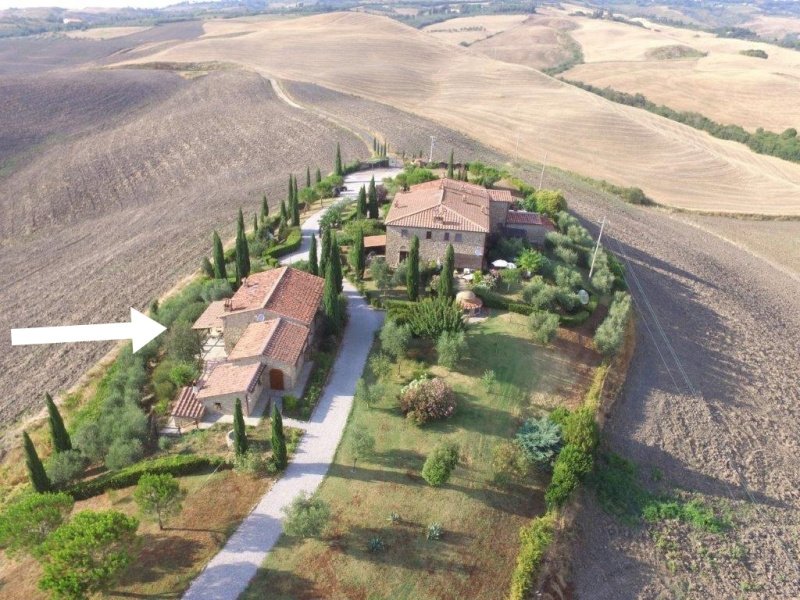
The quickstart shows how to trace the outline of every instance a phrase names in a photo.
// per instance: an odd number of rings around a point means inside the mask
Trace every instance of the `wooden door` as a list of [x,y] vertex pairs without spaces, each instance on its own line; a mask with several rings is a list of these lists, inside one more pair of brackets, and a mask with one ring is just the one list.
[[271,369],[269,373],[270,383],[270,388],[274,390],[284,390],[284,375],[281,369]]

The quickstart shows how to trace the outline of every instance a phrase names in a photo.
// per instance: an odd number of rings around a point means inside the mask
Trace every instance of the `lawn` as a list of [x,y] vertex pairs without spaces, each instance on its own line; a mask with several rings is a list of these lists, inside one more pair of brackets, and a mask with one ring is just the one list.
[[[253,600],[268,596],[275,599],[349,599],[504,598],[518,549],[519,527],[544,511],[543,491],[549,477],[543,473],[505,487],[493,484],[492,451],[497,443],[512,436],[523,419],[556,404],[559,397],[567,401],[576,386],[585,386],[583,353],[564,351],[577,345],[542,347],[527,341],[524,317],[512,314],[497,314],[469,328],[469,355],[455,372],[431,365],[436,357],[430,346],[419,342],[386,379],[387,391],[382,400],[370,407],[357,402],[330,473],[318,494],[331,505],[332,519],[322,539],[294,540],[284,535],[243,597]],[[416,427],[402,416],[395,403],[401,385],[423,369],[445,378],[459,396],[458,412],[447,421]],[[441,439],[455,440],[460,446],[460,462],[449,482],[440,488],[429,487],[419,474],[426,456]],[[367,428],[377,441],[373,457],[353,465],[348,443],[355,424]],[[440,541],[426,541],[425,530],[433,522],[441,523],[445,533]],[[495,371],[496,383],[488,390],[480,380],[487,368]],[[368,542],[379,536],[386,546],[382,552],[369,552]],[[392,512],[400,516],[397,522],[389,520]],[[367,381],[375,381],[368,368]]]

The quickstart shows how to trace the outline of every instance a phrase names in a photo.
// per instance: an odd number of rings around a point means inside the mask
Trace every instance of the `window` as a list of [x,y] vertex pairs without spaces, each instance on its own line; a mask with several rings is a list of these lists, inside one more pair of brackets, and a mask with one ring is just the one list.
[[213,404],[216,411],[220,412],[222,411],[222,407],[221,403],[217,402]]
[[455,242],[462,242],[462,234],[460,233],[456,233],[455,236]]
[[450,237],[450,232],[444,232],[444,233],[443,237],[444,241],[449,241]]
[[426,239],[428,240],[432,239],[432,233],[431,231],[427,231],[426,234]]
[[406,238],[408,238],[408,230],[406,229],[402,229],[401,232],[401,237]]

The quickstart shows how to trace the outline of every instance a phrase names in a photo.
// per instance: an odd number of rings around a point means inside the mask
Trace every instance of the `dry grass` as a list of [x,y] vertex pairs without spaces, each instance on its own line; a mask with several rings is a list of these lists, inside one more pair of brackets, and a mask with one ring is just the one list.
[[482,15],[480,16],[462,17],[426,26],[423,30],[436,38],[456,45],[464,43],[471,44],[486,38],[514,28],[524,22],[529,17],[525,15]]
[[68,37],[78,39],[105,40],[129,35],[142,32],[151,28],[144,26],[139,27],[133,26],[131,27],[105,27],[71,31],[65,33]]
[[[737,124],[752,130],[758,127],[779,131],[796,126],[800,120],[800,105],[796,100],[800,71],[800,53],[771,45],[741,40],[716,38],[713,34],[669,27],[645,21],[649,29],[609,21],[573,17],[578,27],[572,34],[583,49],[586,64],[577,66],[566,73],[567,77],[600,86],[608,86],[630,93],[642,93],[655,102],[681,110],[697,111],[719,122]],[[704,57],[669,61],[650,59],[651,53],[668,46],[687,46],[708,55]],[[738,53],[747,49],[763,49],[770,57],[766,60],[756,60]]]
[[756,32],[763,37],[781,39],[787,34],[792,33],[800,33],[800,18],[769,15],[758,15],[751,20],[743,24],[743,26]]
[[658,202],[682,207],[778,214],[800,214],[800,167],[772,157],[756,155],[740,144],[713,139],[708,135],[636,109],[620,106],[556,81],[526,67],[491,60],[466,49],[432,39],[430,35],[377,16],[349,13],[337,13],[283,21],[241,24],[234,21],[205,23],[206,28],[219,34],[258,27],[258,32],[231,38],[202,39],[183,43],[151,56],[145,60],[204,61],[220,60],[239,63],[258,71],[290,79],[315,82],[345,92],[356,93],[435,120],[480,139],[513,156],[519,133],[519,156],[541,161],[547,153],[548,162],[622,184],[640,186]]

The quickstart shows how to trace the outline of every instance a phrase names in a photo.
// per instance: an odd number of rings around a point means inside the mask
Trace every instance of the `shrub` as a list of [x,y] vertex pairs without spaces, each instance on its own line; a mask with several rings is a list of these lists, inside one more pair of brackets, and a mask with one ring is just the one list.
[[544,261],[544,256],[538,251],[530,249],[525,249],[517,256],[516,261],[517,266],[531,275],[538,273]]
[[399,325],[389,318],[384,324],[380,332],[381,350],[398,362],[405,354],[411,339],[411,331],[407,325]]
[[291,394],[285,394],[282,399],[282,405],[284,410],[291,411],[295,411],[299,408],[300,404],[300,400],[298,397]]
[[385,548],[385,544],[383,540],[380,536],[375,536],[369,539],[368,546],[368,550],[373,553],[382,552]]
[[440,378],[432,379],[415,379],[401,390],[400,397],[400,409],[407,418],[420,425],[432,420],[436,420],[449,417],[454,413],[456,406],[456,397],[451,388]]
[[563,447],[556,460],[550,484],[546,490],[545,497],[547,505],[551,508],[561,506],[565,503],[582,478],[592,470],[593,456],[575,445],[568,444]]
[[575,290],[580,288],[583,284],[583,279],[580,272],[573,268],[560,265],[556,265],[554,272],[554,278],[557,285],[560,288],[568,290]]
[[556,302],[567,312],[573,312],[580,304],[580,300],[577,294],[571,290],[567,289],[558,289],[556,293]]
[[493,387],[496,382],[496,375],[494,370],[488,369],[490,370],[485,370],[481,378],[481,382],[487,392],[491,392]]
[[546,551],[553,538],[553,534],[555,519],[555,513],[548,513],[534,519],[527,525],[523,526],[520,530],[520,548],[512,578],[509,600],[523,600],[528,597],[532,586],[537,576],[539,567]]
[[272,258],[276,259],[285,255],[296,251],[300,248],[302,241],[302,235],[300,227],[291,227],[288,232],[284,241],[268,248],[263,254],[265,259]]
[[458,457],[459,449],[458,445],[452,442],[442,442],[438,444],[427,458],[423,466],[422,472],[422,476],[429,485],[436,487],[440,486],[448,481],[452,472],[458,461]]
[[529,470],[529,463],[520,445],[511,441],[506,440],[496,445],[493,451],[492,468],[495,481],[502,484],[521,479],[526,476]]
[[54,454],[48,459],[46,469],[48,477],[53,485],[58,488],[64,487],[79,479],[83,473],[87,465],[87,460],[79,450],[67,450]]
[[435,522],[430,524],[429,524],[426,530],[426,540],[440,540],[443,534],[443,529],[441,523]]
[[599,441],[599,433],[597,424],[591,407],[584,406],[571,413],[564,419],[563,428],[563,436],[565,443],[578,447],[585,452],[590,453],[595,449]]
[[194,455],[177,454],[143,461],[118,471],[105,474],[93,479],[75,484],[65,491],[76,500],[82,500],[99,495],[110,489],[119,489],[136,484],[141,476],[146,473],[162,474],[167,473],[177,476],[192,474],[205,470],[211,467],[223,467],[227,464],[223,459],[216,457],[209,457]]
[[383,353],[378,353],[370,358],[369,363],[371,371],[377,379],[383,379],[388,375],[391,369],[391,360]]
[[439,336],[436,346],[438,364],[446,367],[453,370],[468,350],[464,331],[453,332],[445,331]]
[[558,406],[549,413],[548,418],[555,423],[563,427],[566,422],[567,418],[571,415],[571,411],[567,408],[563,406]]
[[249,448],[247,451],[241,454],[234,454],[233,467],[236,472],[262,476],[264,475],[277,473],[278,469],[274,462],[266,454]]
[[539,419],[527,419],[516,435],[516,443],[521,449],[528,460],[539,464],[550,465],[555,458],[562,444],[561,426],[545,416]]
[[444,298],[431,299],[427,298],[411,306],[409,313],[409,325],[414,336],[436,339],[445,331],[454,332],[463,330],[465,326],[462,316],[462,312],[456,303]]
[[578,258],[578,253],[574,250],[570,248],[564,246],[560,246],[554,249],[554,253],[557,258],[566,264],[573,266],[577,264]]
[[534,276],[523,290],[523,300],[528,304],[538,310],[545,310],[554,308],[556,299],[558,292],[558,288],[547,284],[541,276]]
[[615,354],[622,347],[631,309],[631,298],[629,294],[622,292],[617,292],[609,309],[608,317],[599,325],[595,333],[594,343],[599,352],[607,356]]
[[536,311],[531,313],[528,319],[528,327],[534,341],[543,344],[549,344],[555,337],[558,329],[559,319],[557,315],[543,311]]
[[121,438],[114,441],[109,448],[105,458],[105,465],[111,470],[117,470],[133,464],[137,461],[141,459],[144,454],[143,446],[141,441],[137,439],[129,439]]
[[168,356],[173,360],[185,362],[192,362],[196,360],[202,349],[202,341],[198,333],[191,328],[191,322],[180,320],[174,323],[169,329],[164,339],[165,350]]
[[320,536],[330,517],[330,508],[327,503],[318,498],[310,498],[302,491],[292,502],[289,506],[282,509],[285,516],[283,525],[285,533],[292,537],[306,538]]

